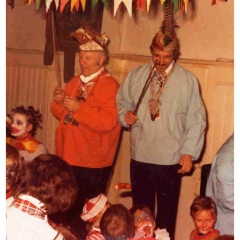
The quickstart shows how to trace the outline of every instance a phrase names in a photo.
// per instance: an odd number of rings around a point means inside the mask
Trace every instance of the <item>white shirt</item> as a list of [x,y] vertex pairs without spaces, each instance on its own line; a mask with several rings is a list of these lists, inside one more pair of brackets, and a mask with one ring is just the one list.
[[[38,218],[13,206],[11,206],[6,208],[6,238],[9,240],[52,240],[57,239],[62,240],[65,238],[50,226],[47,219],[47,215],[45,215],[45,219]],[[29,201],[38,207],[42,206],[38,199],[32,197],[27,195],[21,195],[20,198]]]
[[86,77],[82,75],[80,75],[80,80],[81,78],[82,82],[86,83],[93,79],[95,77],[99,74],[100,74],[100,72],[104,70],[104,67],[102,67],[99,71],[91,75]]

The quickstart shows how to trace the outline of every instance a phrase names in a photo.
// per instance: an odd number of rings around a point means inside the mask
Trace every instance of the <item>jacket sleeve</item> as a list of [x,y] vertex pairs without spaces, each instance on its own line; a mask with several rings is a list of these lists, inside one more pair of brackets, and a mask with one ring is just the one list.
[[197,160],[198,159],[203,147],[205,130],[206,126],[206,114],[205,107],[202,100],[200,95],[199,90],[198,82],[194,75],[190,73],[188,73],[188,80],[190,84],[189,83],[188,94],[188,107],[185,122],[186,133],[183,137],[183,146],[180,152],[182,154],[188,154],[192,156],[193,160]]
[[83,125],[93,131],[99,131],[97,132],[107,133],[113,130],[119,123],[117,112],[116,103],[116,97],[117,91],[119,87],[119,83],[111,77],[105,77],[104,79],[100,80],[94,90],[93,95],[89,101],[83,102],[85,101],[80,101],[79,108],[73,115],[73,118],[79,122],[79,124]]
[[[220,205],[223,212],[230,212],[234,211],[234,170],[233,166],[234,162],[233,160],[233,156],[229,155],[224,157],[226,158],[224,159],[220,159],[220,160],[217,166],[216,177],[216,182],[217,186],[216,191],[217,191],[216,195],[218,196],[219,205]],[[218,157],[221,158],[221,156]]]
[[53,115],[59,120],[61,120],[64,114],[64,108],[63,104],[58,104],[54,99],[51,104],[51,108],[50,109]]
[[[131,80],[133,77],[133,72],[132,72],[130,73],[129,73],[123,82],[117,93],[116,99],[117,103],[117,105],[118,115],[121,126],[126,127],[130,126],[125,122],[125,121],[124,117],[127,111],[133,111],[134,109],[135,108],[133,99],[131,93]],[[136,125],[138,121],[134,124],[135,125]]]

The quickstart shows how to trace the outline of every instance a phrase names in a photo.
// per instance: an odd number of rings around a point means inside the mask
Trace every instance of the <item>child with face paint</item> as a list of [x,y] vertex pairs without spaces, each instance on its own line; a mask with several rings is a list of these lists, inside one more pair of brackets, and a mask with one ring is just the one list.
[[19,150],[20,155],[24,158],[25,163],[31,162],[33,159],[41,154],[46,154],[47,152],[46,146],[34,138],[35,134],[36,134],[37,128],[42,128],[40,124],[42,121],[42,115],[39,110],[35,110],[32,106],[25,108],[23,106],[19,106],[12,110],[11,118],[12,120],[11,127],[10,125],[11,134],[14,138],[7,137],[6,142],[10,144]]
[[151,240],[155,239],[160,240],[170,240],[169,235],[169,233],[165,230],[167,229],[160,229],[158,228],[155,230],[156,225],[153,213],[151,211],[145,204],[139,204],[135,205],[129,210],[135,227],[135,234],[133,239],[139,239]]
[[217,211],[216,206],[212,198],[208,197],[199,196],[194,199],[194,200],[190,208],[190,213],[193,219],[196,229],[193,230],[190,235],[190,240],[215,240],[220,234],[219,230],[214,229],[214,225],[217,219]]
[[146,205],[142,204],[138,204],[140,205],[135,205],[129,210],[134,223],[135,228],[135,232],[134,239],[154,239],[153,235],[154,235],[155,224],[155,220],[153,215],[149,208]]

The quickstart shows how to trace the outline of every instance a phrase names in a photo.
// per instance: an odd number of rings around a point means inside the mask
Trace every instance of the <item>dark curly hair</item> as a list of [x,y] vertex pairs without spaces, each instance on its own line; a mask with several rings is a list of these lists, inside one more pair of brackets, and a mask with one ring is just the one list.
[[23,175],[19,184],[14,187],[13,194],[15,200],[22,194],[27,194],[38,199],[38,200],[44,204],[44,207],[43,207],[47,214],[52,214],[58,212],[64,212],[72,206],[76,199],[78,191],[78,187],[77,182],[71,168],[69,164],[56,155],[52,154],[42,154],[37,157],[31,162],[25,166],[25,171]]
[[27,116],[27,118],[28,124],[32,124],[32,130],[30,132],[32,136],[35,136],[36,134],[37,128],[41,128],[42,130],[42,126],[39,124],[42,123],[42,114],[38,111],[40,110],[35,110],[33,106],[29,106],[28,108],[24,108],[24,106],[19,106],[13,109],[12,110],[12,116],[16,113],[22,114]]

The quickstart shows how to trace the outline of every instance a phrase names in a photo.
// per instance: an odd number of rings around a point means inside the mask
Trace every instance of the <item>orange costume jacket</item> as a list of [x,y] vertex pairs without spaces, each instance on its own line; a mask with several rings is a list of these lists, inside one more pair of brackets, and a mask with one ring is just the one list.
[[[79,109],[72,114],[72,118],[78,122],[78,126],[73,125],[70,123],[64,124],[64,119],[68,112],[64,107],[63,104],[58,104],[53,100],[51,107],[51,111],[56,118],[60,121],[56,133],[56,154],[66,161],[71,165],[92,168],[100,168],[110,166],[112,165],[118,143],[121,128],[118,119],[118,115],[116,105],[116,94],[120,84],[105,70],[104,72],[91,81],[95,81],[95,85],[89,91],[86,101],[81,100],[79,104]],[[70,80],[67,84],[65,90],[66,95],[78,97],[80,93],[80,87],[83,85],[80,79],[80,75],[77,75]]]

